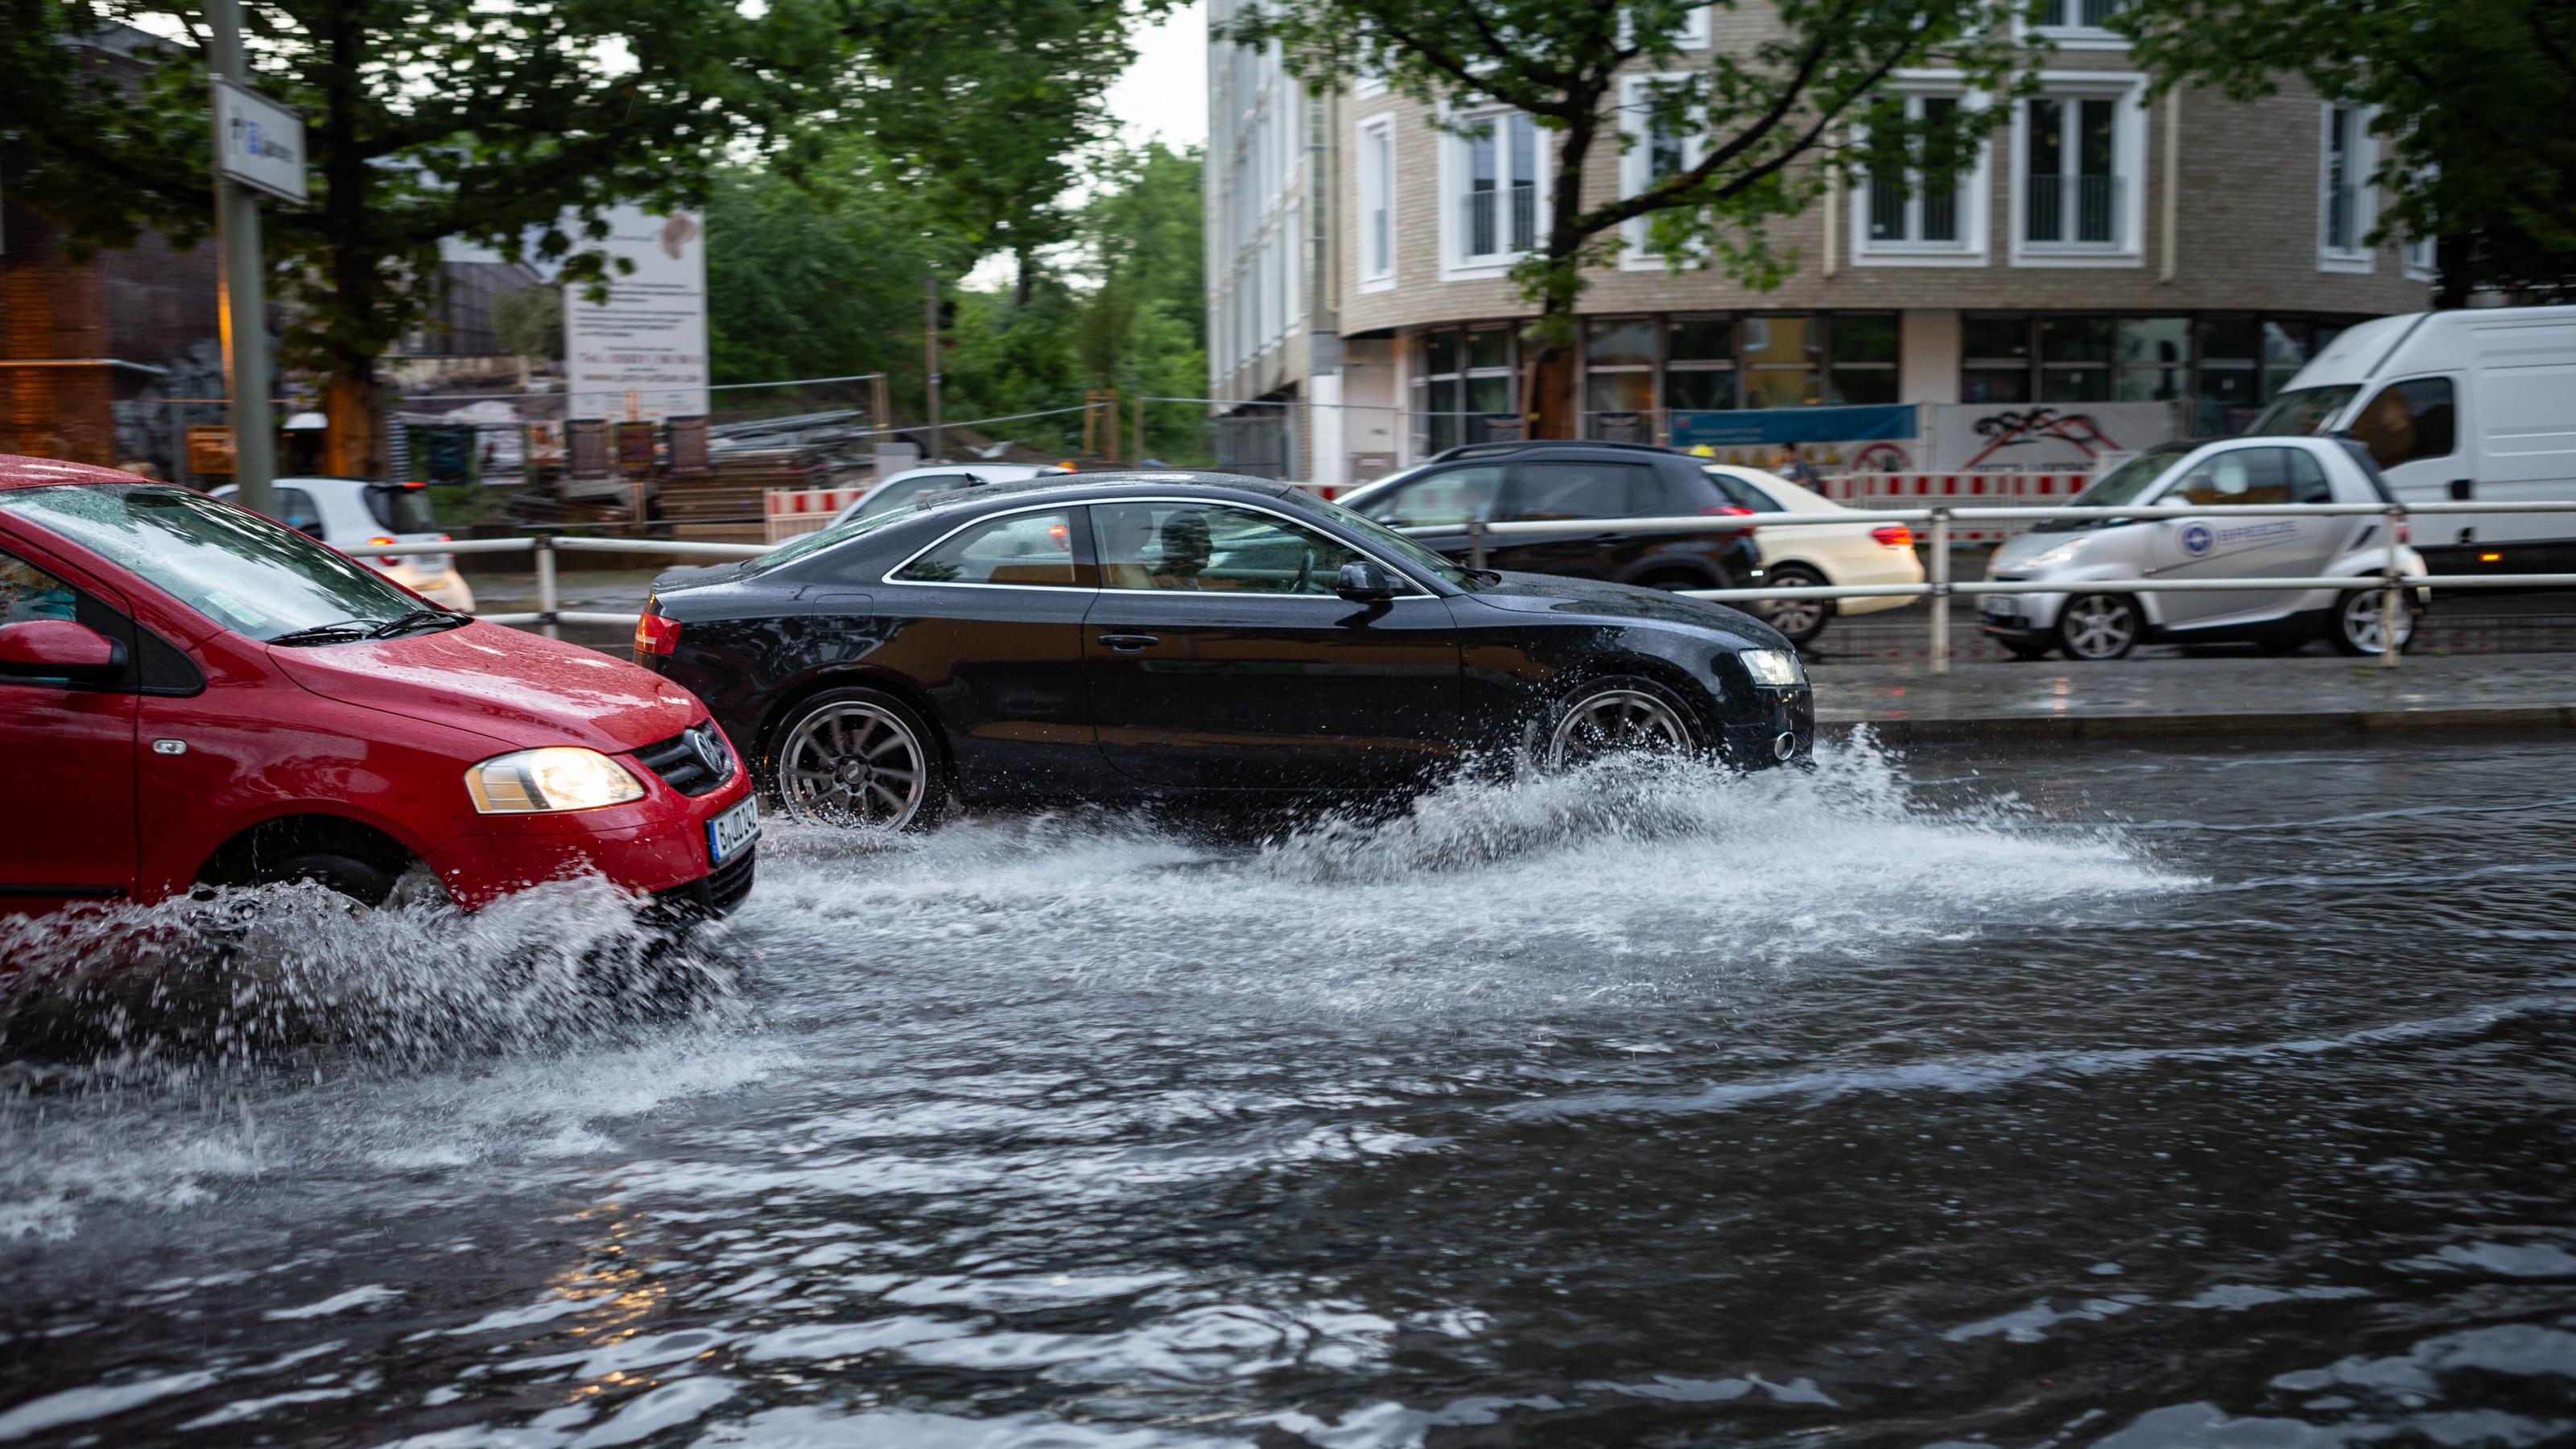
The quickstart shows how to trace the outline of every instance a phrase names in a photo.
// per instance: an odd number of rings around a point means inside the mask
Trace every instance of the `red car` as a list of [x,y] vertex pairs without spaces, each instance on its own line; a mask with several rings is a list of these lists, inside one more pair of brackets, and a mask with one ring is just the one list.
[[0,455],[0,912],[40,912],[79,900],[151,902],[198,886],[313,879],[371,905],[432,878],[469,910],[530,883],[592,873],[689,916],[726,913],[750,890],[759,825],[750,776],[704,706],[689,692],[625,661],[447,611],[305,535],[205,495],[104,469]]

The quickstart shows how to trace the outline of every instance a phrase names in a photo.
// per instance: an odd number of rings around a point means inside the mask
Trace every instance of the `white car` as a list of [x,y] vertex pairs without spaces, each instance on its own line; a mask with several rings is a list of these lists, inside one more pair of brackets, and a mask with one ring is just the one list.
[[827,527],[910,505],[931,494],[986,483],[1014,482],[1029,478],[1074,471],[1059,465],[981,463],[929,465],[901,471],[881,482],[834,515]]
[[[1781,513],[1848,516],[1850,523],[1757,529],[1756,537],[1768,582],[1784,586],[1921,584],[1925,577],[1924,564],[1915,551],[1913,531],[1905,524],[1874,521],[1872,513],[1835,502],[1776,474],[1755,468],[1713,464],[1702,469],[1736,505],[1754,514]],[[1909,596],[1776,600],[1758,605],[1756,611],[1796,645],[1805,646],[1821,634],[1831,618],[1901,608],[1915,601]]]
[[[368,553],[371,547],[451,541],[448,534],[437,529],[425,483],[392,484],[333,477],[289,477],[273,481],[277,520],[387,574],[395,581],[446,608],[469,613],[475,609],[474,595],[448,554],[388,555]],[[228,485],[211,491],[214,497],[233,501],[238,488]]]

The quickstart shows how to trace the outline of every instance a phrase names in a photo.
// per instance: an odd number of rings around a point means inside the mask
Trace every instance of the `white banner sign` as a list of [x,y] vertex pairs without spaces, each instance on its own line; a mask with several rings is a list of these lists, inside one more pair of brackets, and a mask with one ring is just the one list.
[[218,77],[213,83],[217,170],[222,176],[287,201],[303,204],[308,198],[303,122],[296,113],[235,82]]
[[2178,436],[2177,405],[2163,402],[2130,403],[2036,403],[1927,405],[1929,435],[1917,468],[1936,473],[1993,472],[2085,472],[2102,456],[2136,452]]
[[[564,317],[571,418],[654,419],[705,414],[709,408],[706,327],[705,232],[695,214],[649,215],[634,207],[619,207],[607,215],[610,233],[604,244],[611,260],[607,300],[593,303],[578,284],[565,286]],[[616,260],[632,262],[633,271],[619,273]]]

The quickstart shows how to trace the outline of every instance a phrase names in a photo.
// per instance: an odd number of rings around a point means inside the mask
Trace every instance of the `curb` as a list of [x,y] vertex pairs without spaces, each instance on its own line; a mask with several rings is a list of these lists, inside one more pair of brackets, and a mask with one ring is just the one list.
[[1957,719],[1896,718],[1819,720],[1818,729],[1844,735],[1865,726],[1883,742],[1902,745],[2030,741],[2049,742],[2196,737],[2223,740],[2265,736],[2400,735],[2454,731],[2554,731],[2576,729],[2576,705],[2322,711],[2289,713],[2223,713],[2070,716],[2009,716]]

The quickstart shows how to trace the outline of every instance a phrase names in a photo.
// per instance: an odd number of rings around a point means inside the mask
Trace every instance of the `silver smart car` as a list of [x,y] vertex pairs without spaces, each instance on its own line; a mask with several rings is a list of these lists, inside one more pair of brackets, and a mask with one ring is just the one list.
[[[2016,657],[2037,658],[2055,647],[2072,660],[2120,659],[2141,641],[2192,642],[2249,641],[2285,654],[2320,636],[2350,654],[2379,652],[2382,594],[2378,589],[2124,593],[2088,582],[2127,578],[2373,577],[2383,571],[2393,545],[2402,573],[2424,573],[2422,560],[2382,517],[2266,514],[2265,504],[2391,502],[2389,491],[2368,453],[2348,439],[2308,437],[2244,437],[2160,446],[2131,459],[2092,483],[2073,503],[2082,506],[2192,506],[2206,513],[2173,519],[2050,519],[1998,549],[1988,565],[1989,579],[2065,583],[2065,593],[1981,596],[1981,629]],[[2394,624],[2400,649],[2411,636],[2414,613],[2430,601],[2421,591],[2401,604]]]

